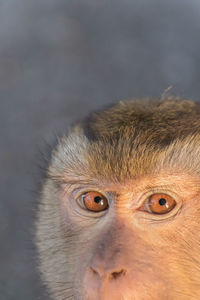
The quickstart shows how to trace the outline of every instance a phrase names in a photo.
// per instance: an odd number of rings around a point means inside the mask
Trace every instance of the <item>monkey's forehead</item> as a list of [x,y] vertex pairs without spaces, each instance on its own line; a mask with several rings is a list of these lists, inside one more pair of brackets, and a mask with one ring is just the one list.
[[120,181],[152,173],[158,172],[166,168],[174,170],[183,169],[189,172],[199,172],[200,137],[199,133],[200,123],[199,119],[200,115],[200,107],[197,103],[186,100],[178,100],[156,101],[145,99],[147,100],[139,101],[122,102],[107,109],[92,114],[82,122],[73,128],[71,134],[63,138],[57,148],[54,152],[51,169],[58,174],[62,171],[77,176],[87,175],[89,176],[107,178]]

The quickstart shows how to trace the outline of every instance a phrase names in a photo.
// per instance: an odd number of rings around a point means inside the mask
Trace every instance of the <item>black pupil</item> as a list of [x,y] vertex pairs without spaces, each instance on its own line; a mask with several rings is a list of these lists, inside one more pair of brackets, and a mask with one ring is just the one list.
[[166,204],[166,200],[163,198],[162,197],[159,201],[159,204],[163,206],[164,205]]
[[101,202],[102,198],[98,196],[97,195],[94,199],[95,203],[99,204]]

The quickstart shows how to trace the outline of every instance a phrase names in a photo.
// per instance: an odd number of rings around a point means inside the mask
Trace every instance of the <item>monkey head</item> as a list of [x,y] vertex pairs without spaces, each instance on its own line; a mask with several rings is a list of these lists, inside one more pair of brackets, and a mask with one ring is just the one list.
[[200,295],[200,105],[192,101],[172,99],[154,101],[149,99],[121,102],[106,109],[91,114],[84,120],[75,125],[66,136],[61,137],[53,151],[42,190],[36,223],[36,241],[39,253],[39,265],[42,277],[52,298],[58,300],[161,300],[180,300],[199,299]]

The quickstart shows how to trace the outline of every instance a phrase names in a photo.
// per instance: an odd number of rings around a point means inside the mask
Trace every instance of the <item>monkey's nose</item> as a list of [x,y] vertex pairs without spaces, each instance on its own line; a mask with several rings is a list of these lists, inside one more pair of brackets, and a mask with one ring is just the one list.
[[126,274],[127,271],[126,270],[122,268],[116,269],[110,269],[112,270],[108,269],[109,270],[104,269],[104,270],[100,268],[99,269],[91,267],[90,266],[91,272],[92,272],[94,277],[98,277],[98,279],[108,279],[110,280],[117,279],[122,276]]
[[[116,290],[119,286],[123,285],[123,281],[127,279],[123,278],[126,277],[127,270],[124,268],[118,268],[108,269],[100,267],[96,268],[92,267],[89,267],[86,272],[83,280],[83,284],[85,289],[89,300],[100,299],[104,299],[102,295],[106,290],[110,290],[111,291],[112,289]],[[100,296],[101,294],[101,298],[99,298]],[[109,298],[104,298],[107,299]]]

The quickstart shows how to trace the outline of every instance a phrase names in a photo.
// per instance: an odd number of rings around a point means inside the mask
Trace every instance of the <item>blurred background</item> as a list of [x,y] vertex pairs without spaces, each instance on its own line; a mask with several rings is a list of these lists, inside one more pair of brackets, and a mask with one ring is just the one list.
[[48,300],[44,288],[41,286],[35,266],[31,228],[34,217],[34,205],[36,201],[37,179],[37,166],[40,159],[38,154],[43,146],[44,140],[50,143],[55,133],[64,132],[69,124],[85,116],[90,111],[120,100],[138,97],[159,97],[170,86],[174,86],[169,93],[187,98],[200,99],[200,0],[138,0],[28,0],[0,0],[0,170],[0,300]]

